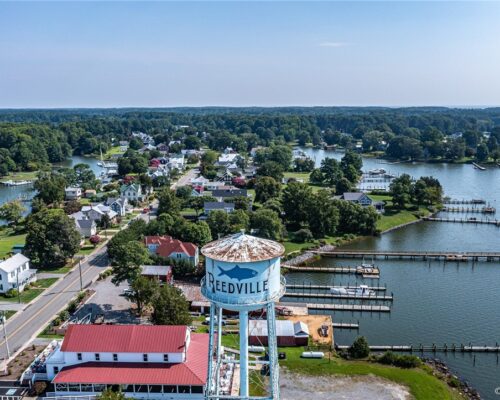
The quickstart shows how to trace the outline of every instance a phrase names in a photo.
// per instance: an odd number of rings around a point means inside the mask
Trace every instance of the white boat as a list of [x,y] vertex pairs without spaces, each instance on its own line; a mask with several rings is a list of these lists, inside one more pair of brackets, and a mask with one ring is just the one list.
[[338,288],[330,288],[331,295],[332,294],[337,295],[354,296],[358,297],[367,296],[371,296],[375,295],[375,291],[368,289],[370,288],[366,285],[360,285],[359,287],[353,288],[340,287]]
[[368,171],[368,174],[371,175],[381,175],[386,173],[386,170],[382,168],[377,168],[379,169],[373,169]]
[[7,186],[18,186],[29,185],[33,183],[33,181],[25,180],[16,181],[10,180],[6,180],[8,181],[2,181],[1,183]]

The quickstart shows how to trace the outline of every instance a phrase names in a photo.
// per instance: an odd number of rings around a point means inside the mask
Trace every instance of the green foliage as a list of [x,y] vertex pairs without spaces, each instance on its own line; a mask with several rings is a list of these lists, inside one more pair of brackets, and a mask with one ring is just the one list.
[[251,214],[250,222],[251,228],[257,230],[257,236],[270,239],[277,240],[281,239],[283,232],[283,226],[280,218],[277,213],[269,209],[260,209]]
[[141,174],[146,172],[148,167],[148,161],[147,157],[133,150],[129,149],[123,156],[118,159],[118,173],[122,176],[133,173]]
[[279,196],[281,189],[281,184],[273,178],[269,176],[264,176],[257,179],[255,183],[255,200],[259,202],[263,203],[271,199],[276,198]]
[[65,194],[65,189],[67,185],[66,181],[63,175],[55,172],[47,172],[41,171],[38,175],[37,181],[36,179],[34,186],[38,193],[37,192],[36,198],[40,199],[44,203],[47,205],[63,202]]
[[169,285],[163,285],[158,291],[157,295],[152,302],[153,311],[151,318],[152,323],[156,325],[190,325],[192,322],[192,318],[189,312],[189,305],[181,291],[177,288]]
[[56,268],[64,266],[67,259],[73,256],[79,250],[80,244],[80,235],[76,229],[74,222],[71,218],[64,214],[64,211],[60,209],[44,209],[32,215],[27,219],[26,228],[27,232],[25,249],[26,255],[30,258],[33,265],[40,268]]
[[181,203],[180,199],[176,196],[175,192],[169,188],[164,188],[158,195],[159,204],[158,209],[158,214],[162,214],[165,213],[174,215],[179,213],[181,208]]
[[274,161],[264,161],[257,170],[257,176],[262,177],[270,177],[279,182],[283,179],[285,169],[278,163]]
[[10,224],[15,225],[19,222],[22,217],[22,215],[26,210],[26,209],[19,200],[13,200],[5,203],[0,206],[0,219],[7,221]]
[[308,229],[303,228],[293,233],[293,241],[297,243],[303,243],[310,242],[314,239],[313,238],[312,232]]
[[401,355],[388,351],[381,356],[377,358],[377,362],[387,365],[392,365],[401,368],[416,368],[422,364],[421,360],[417,356],[411,355]]
[[286,221],[297,227],[307,222],[309,218],[309,206],[313,193],[311,187],[303,183],[293,182],[287,185],[282,192],[282,205]]
[[370,351],[368,343],[365,337],[363,336],[358,336],[354,341],[348,350],[349,354],[352,358],[359,359],[368,357]]
[[132,281],[140,275],[140,266],[148,263],[149,259],[149,252],[141,242],[135,241],[131,241],[127,243],[119,245],[116,254],[113,259],[114,264],[112,268],[114,275],[112,279],[112,282],[117,285],[121,282],[126,281]]
[[150,279],[146,277],[142,276],[138,276],[132,280],[130,285],[131,293],[126,296],[135,303],[137,307],[139,314],[142,314],[143,309],[154,301],[154,297],[158,295],[159,287],[159,283],[154,279]]
[[114,391],[111,389],[107,389],[100,394],[96,396],[96,399],[101,400],[126,400],[126,396],[120,391]]

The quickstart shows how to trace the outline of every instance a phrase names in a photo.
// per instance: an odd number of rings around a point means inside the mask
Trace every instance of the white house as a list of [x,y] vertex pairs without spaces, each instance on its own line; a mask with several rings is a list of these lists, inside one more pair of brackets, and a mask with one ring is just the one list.
[[126,397],[140,399],[157,399],[202,400],[208,372],[208,334],[191,333],[187,326],[143,325],[69,325],[63,341],[58,343],[55,349],[46,359],[47,378],[54,384],[54,396],[96,396],[108,388],[120,387]]
[[82,196],[82,189],[78,187],[68,187],[66,188],[65,189],[65,199],[68,200],[77,200],[81,198]]
[[128,185],[122,185],[120,189],[120,193],[121,197],[125,197],[129,201],[142,201],[143,195],[141,185],[137,184],[130,184]]
[[218,165],[221,166],[226,166],[237,162],[241,157],[238,153],[224,153],[219,156],[218,161]]
[[27,284],[36,281],[36,269],[30,269],[30,259],[19,253],[5,260],[0,262],[0,293],[4,293],[12,289],[19,289],[21,292]]
[[97,226],[95,221],[90,219],[84,218],[82,219],[74,219],[76,227],[81,236],[85,238],[89,238],[91,236],[96,235],[97,231]]

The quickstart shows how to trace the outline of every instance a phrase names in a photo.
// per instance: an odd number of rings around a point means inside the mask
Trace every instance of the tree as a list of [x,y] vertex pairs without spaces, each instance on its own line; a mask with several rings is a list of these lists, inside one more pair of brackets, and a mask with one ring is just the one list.
[[159,288],[159,284],[157,280],[152,279],[142,276],[138,276],[132,281],[130,285],[131,293],[126,296],[136,304],[138,313],[142,314],[143,309],[154,301],[154,297],[158,295]]
[[362,173],[362,168],[363,164],[362,159],[360,155],[352,151],[347,151],[342,158],[340,163],[342,172],[343,172],[344,176],[348,179],[353,183],[357,182]]
[[482,162],[487,161],[489,157],[489,151],[487,145],[484,143],[482,143],[478,145],[476,151],[476,157],[477,161]]
[[390,185],[390,189],[393,197],[393,204],[398,208],[403,209],[410,200],[410,196],[412,187],[411,177],[407,174],[402,174],[401,176],[393,180]]
[[101,239],[99,235],[91,235],[89,239],[90,243],[94,246],[94,248],[100,243]]
[[165,188],[159,193],[158,197],[159,203],[158,210],[158,214],[166,213],[171,214],[179,214],[181,207],[181,203],[180,199],[176,196],[175,192],[169,188]]
[[339,212],[334,202],[333,202],[331,193],[326,190],[321,190],[312,196],[308,209],[309,213],[308,212],[309,227],[311,232],[315,238],[321,238],[326,236],[335,234],[339,219]]
[[98,181],[97,181],[94,173],[89,165],[82,163],[78,163],[73,168],[75,175],[75,184],[76,184],[84,189],[94,189],[97,187]]
[[294,160],[294,170],[298,172],[310,172],[314,169],[315,165],[314,161],[310,158],[298,158]]
[[158,294],[154,299],[152,303],[153,311],[151,318],[152,323],[156,325],[190,325],[192,322],[192,318],[189,312],[189,305],[181,291],[176,287],[169,285],[165,285],[158,290]]
[[228,213],[222,210],[215,210],[210,212],[206,221],[210,228],[211,234],[213,238],[219,238],[225,236],[231,232],[231,228]]
[[64,212],[69,215],[70,215],[77,212],[81,210],[82,207],[79,201],[75,200],[70,200],[72,201],[67,201],[64,206]]
[[261,237],[270,239],[277,240],[281,238],[283,233],[283,228],[281,220],[276,212],[269,209],[259,209],[252,214],[250,219],[251,227],[257,231],[257,235]]
[[284,170],[282,166],[278,163],[274,161],[266,161],[258,168],[257,172],[257,176],[264,177],[264,176],[273,178],[276,181],[280,182],[283,178],[284,174]]
[[368,357],[370,350],[368,343],[365,337],[364,336],[360,336],[355,339],[353,343],[350,347],[348,351],[349,351],[349,354],[352,358],[359,359]]
[[146,264],[149,260],[149,255],[148,251],[143,244],[137,241],[131,241],[127,243],[119,245],[118,251],[113,260],[115,265],[113,265],[112,270],[114,275],[111,281],[116,285],[124,281],[128,281],[130,282],[140,276],[140,266]]
[[293,182],[288,184],[282,193],[282,200],[283,210],[285,214],[285,219],[291,224],[298,227],[302,224],[308,221],[310,200],[312,196],[312,191],[311,187],[303,183]]
[[328,157],[322,160],[320,169],[322,173],[324,182],[329,185],[335,187],[342,178],[343,174],[340,164],[337,160]]
[[132,137],[129,142],[129,148],[135,150],[137,150],[141,149],[144,145],[142,141],[137,137]]
[[203,246],[212,240],[211,230],[208,224],[204,221],[199,221],[195,223],[191,222],[187,222],[182,225],[182,228],[178,235],[179,239],[187,242],[191,242],[199,246]]
[[250,219],[247,211],[240,209],[233,211],[229,215],[229,221],[231,232],[245,231],[249,228]]
[[26,209],[19,200],[14,200],[3,204],[0,207],[0,219],[7,221],[8,224],[17,225]]
[[255,185],[255,200],[262,203],[266,202],[270,199],[278,197],[280,193],[281,189],[281,185],[273,178],[268,176],[264,176],[257,179]]
[[52,173],[41,172],[35,182],[34,187],[38,192],[35,198],[38,198],[48,205],[50,204],[59,203],[64,200],[66,184],[66,182],[63,176],[57,173],[52,172]]
[[63,266],[68,258],[72,257],[79,250],[81,237],[75,226],[74,220],[64,214],[63,210],[59,209],[43,209],[28,218],[27,225],[26,247],[25,248],[26,255],[30,258],[33,265],[40,268],[58,268]]
[[316,169],[313,169],[310,175],[310,182],[318,185],[323,184],[324,180],[324,178],[323,174],[319,168],[314,168]]

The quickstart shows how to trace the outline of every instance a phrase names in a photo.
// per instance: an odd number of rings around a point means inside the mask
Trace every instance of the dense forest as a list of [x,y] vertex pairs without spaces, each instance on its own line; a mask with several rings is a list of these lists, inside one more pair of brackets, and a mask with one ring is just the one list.
[[360,147],[363,152],[378,152],[387,158],[453,161],[469,157],[482,162],[500,159],[500,108],[474,109],[452,109],[437,107],[407,108],[355,107],[317,107],[247,108],[205,107],[206,108],[125,109],[0,110],[0,174],[4,175],[11,171],[34,170],[49,162],[58,162],[73,154],[98,154],[101,149],[104,153],[115,141],[127,139],[133,131],[142,131],[153,135],[157,143],[178,139],[186,147],[196,147],[203,143],[218,151],[229,145],[240,151],[246,151],[258,145],[280,144],[297,140],[299,144],[328,145],[338,145],[347,148]]

